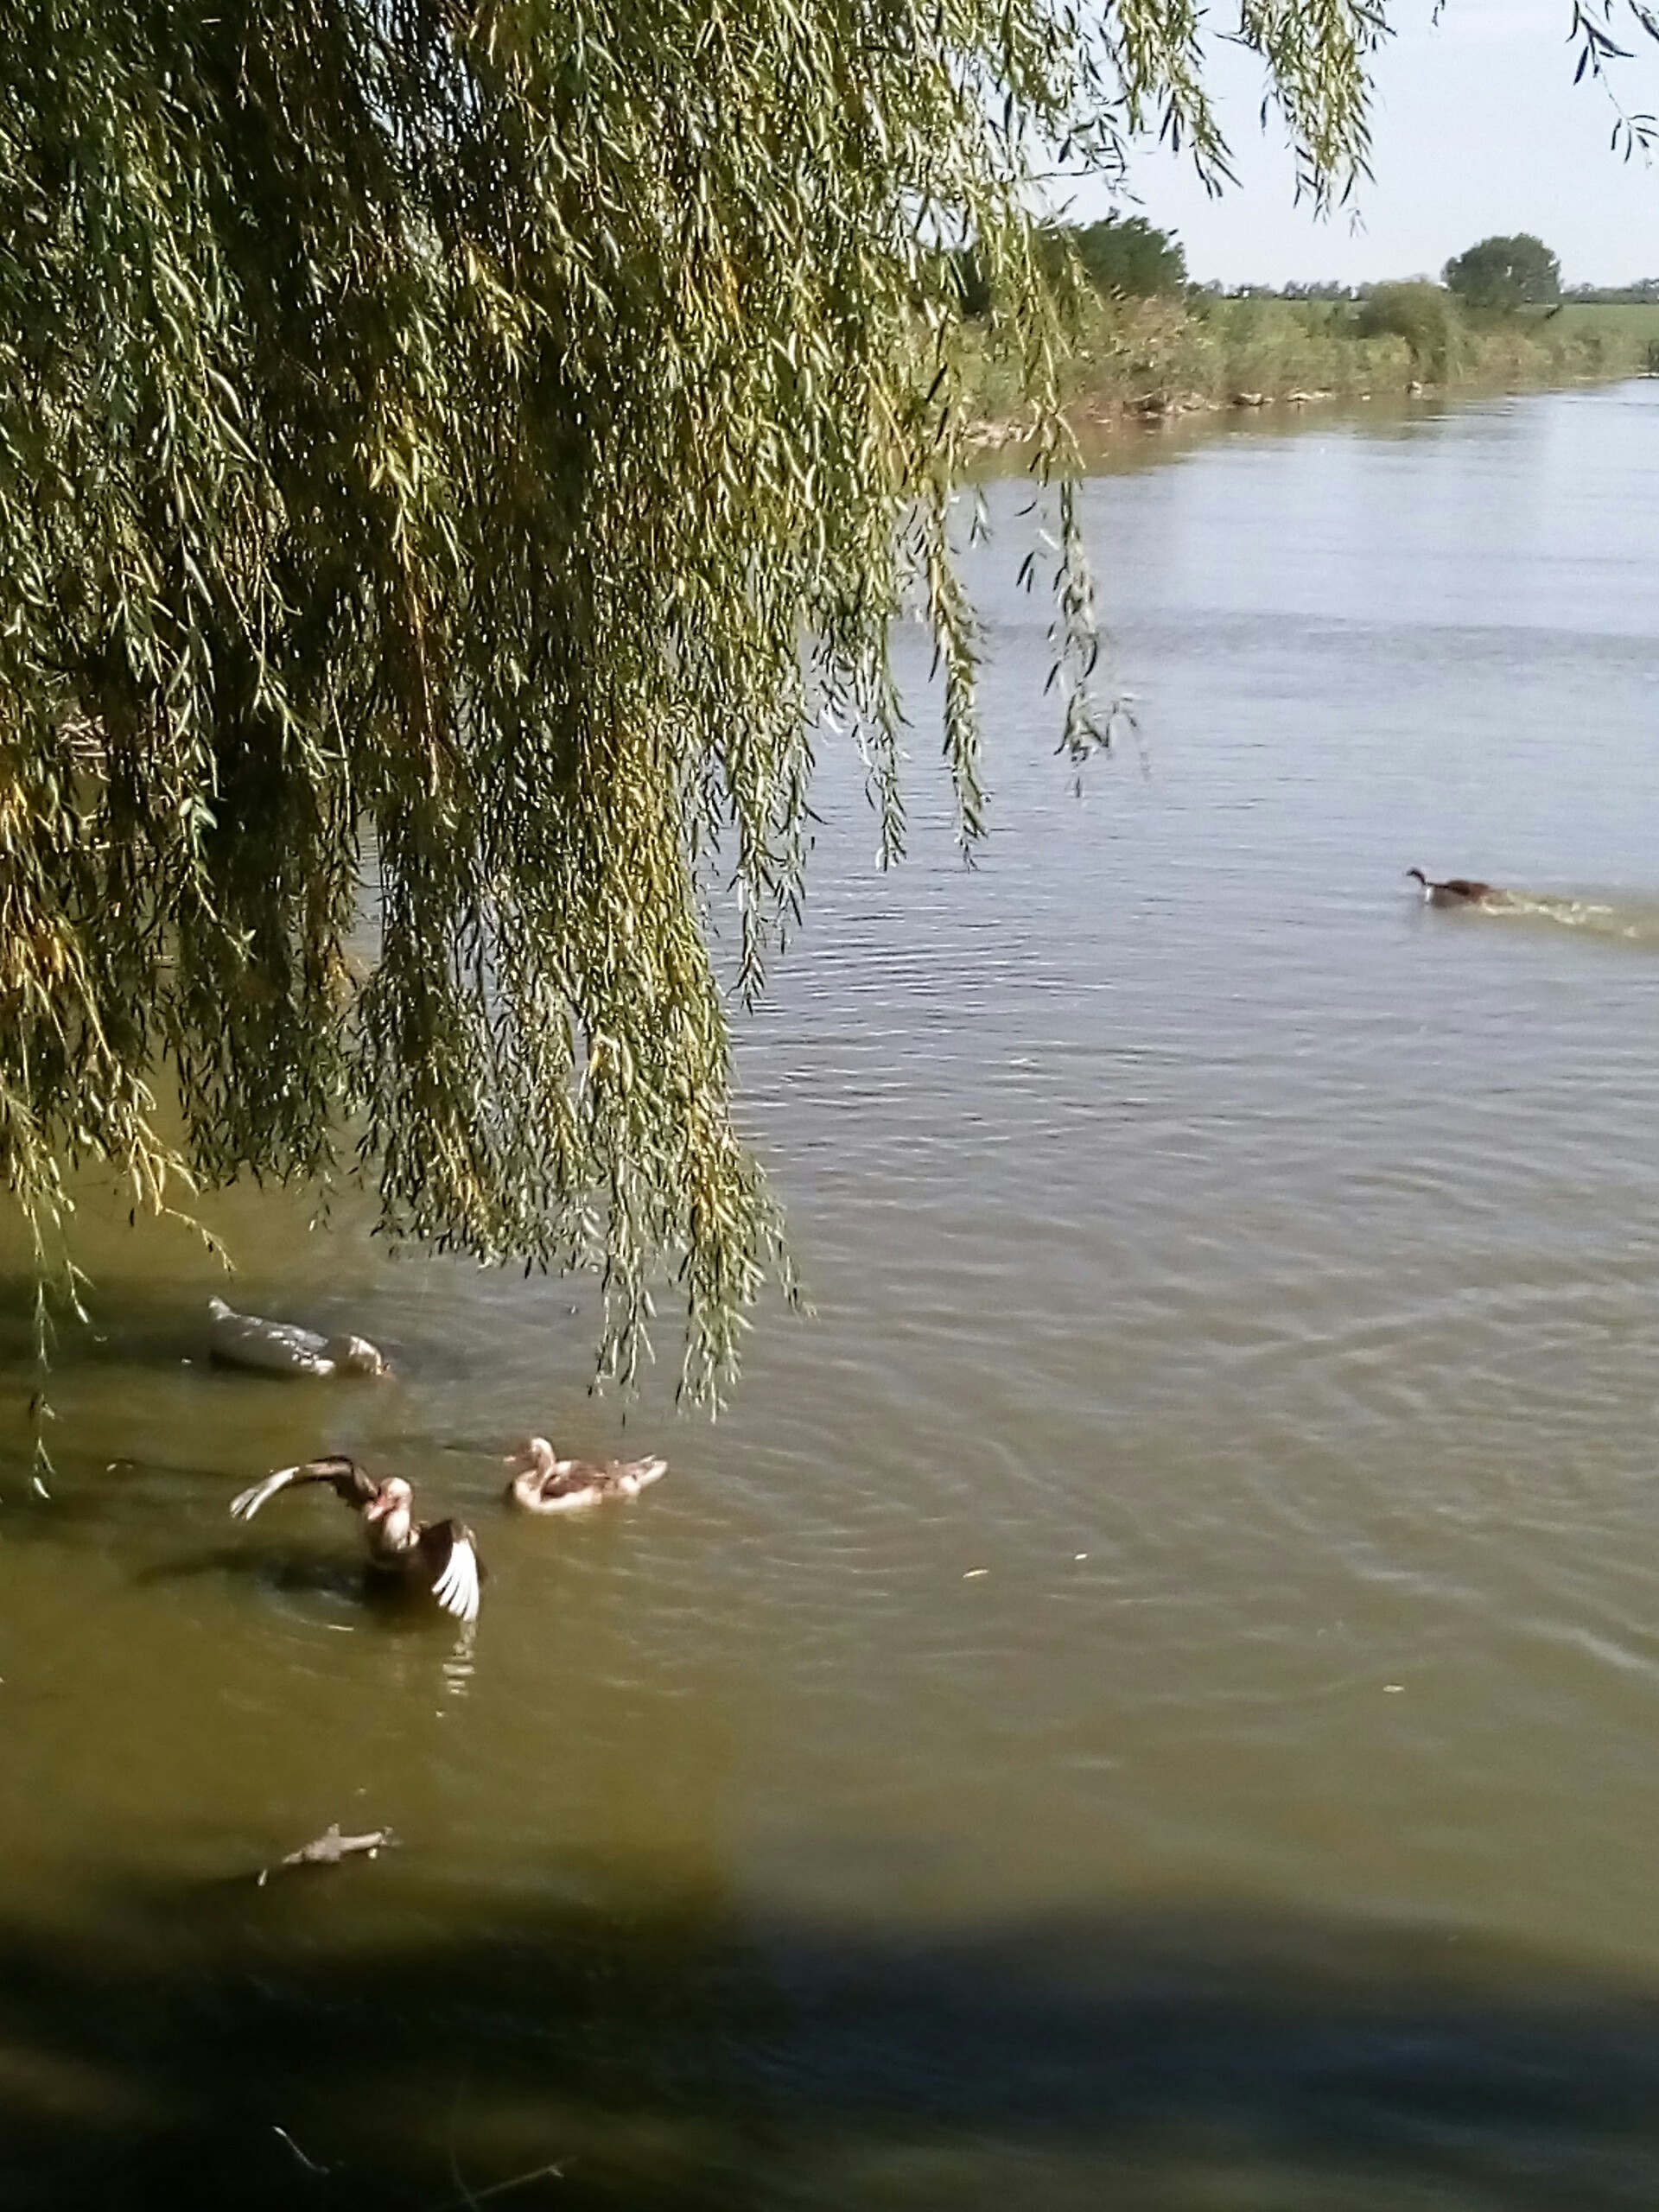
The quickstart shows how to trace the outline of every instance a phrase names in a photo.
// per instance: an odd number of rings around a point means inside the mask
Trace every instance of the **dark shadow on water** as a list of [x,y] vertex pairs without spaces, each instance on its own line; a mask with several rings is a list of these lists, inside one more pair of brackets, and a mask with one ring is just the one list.
[[136,1585],[162,1587],[222,1578],[279,1599],[322,1601],[330,1615],[346,1610],[377,1636],[409,1643],[469,1642],[474,1631],[445,1614],[423,1589],[400,1579],[380,1573],[354,1560],[322,1558],[314,1553],[277,1548],[256,1552],[230,1546],[207,1548],[185,1557],[136,1569],[132,1578]]
[[849,1932],[736,1917],[718,1895],[679,1897],[611,1878],[606,1903],[480,1917],[462,1896],[423,1889],[413,1845],[394,1861],[358,1861],[255,1890],[243,1882],[109,1906],[94,1937],[0,1930],[0,2198],[11,2212],[72,2207],[418,2208],[489,2202],[633,2212],[760,2212],[760,2208],[1148,2212],[1637,2212],[1659,2204],[1659,2006],[1649,1993],[1450,1940],[1347,1923],[1269,1923],[1243,1916],[1082,1916],[979,1932]]
[[257,1551],[231,1543],[207,1548],[183,1557],[153,1563],[135,1570],[132,1580],[139,1586],[162,1586],[205,1579],[224,1578],[288,1593],[315,1594],[359,1601],[392,1618],[406,1616],[417,1600],[402,1586],[390,1585],[353,1560],[324,1559],[315,1553],[277,1547]]

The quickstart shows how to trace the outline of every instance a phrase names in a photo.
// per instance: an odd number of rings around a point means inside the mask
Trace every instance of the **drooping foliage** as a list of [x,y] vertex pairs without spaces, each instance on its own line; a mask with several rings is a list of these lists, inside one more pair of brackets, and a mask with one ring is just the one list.
[[[730,1115],[728,986],[752,984],[798,896],[814,745],[861,742],[890,846],[901,837],[887,626],[912,594],[931,621],[946,681],[945,737],[964,839],[976,833],[973,625],[949,558],[946,500],[964,453],[960,293],[946,245],[973,242],[1007,345],[1044,408],[1058,339],[1033,245],[1039,168],[1113,161],[1128,133],[1155,128],[1219,170],[1226,153],[1203,94],[1204,11],[1189,0],[0,0],[0,1153],[47,1274],[61,1263],[67,1169],[105,1163],[154,1207],[234,1177],[368,1179],[391,1229],[491,1257],[606,1267],[613,1364],[630,1367],[653,1265],[678,1271],[693,1385],[730,1367],[742,1309],[779,1256],[773,1209]],[[1363,156],[1366,60],[1382,24],[1368,0],[1244,0],[1240,16],[1316,188],[1340,191]],[[1059,562],[1055,636],[1071,741],[1086,743],[1087,584],[1069,533]],[[1039,467],[1065,460],[1046,410]]]

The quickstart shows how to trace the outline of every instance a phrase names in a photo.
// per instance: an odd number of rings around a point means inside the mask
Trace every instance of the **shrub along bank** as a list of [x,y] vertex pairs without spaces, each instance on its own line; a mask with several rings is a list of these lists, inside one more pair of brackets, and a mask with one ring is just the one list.
[[[1081,286],[1075,306],[1074,344],[1064,372],[1067,409],[1080,423],[1283,401],[1392,395],[1412,391],[1552,386],[1648,372],[1654,320],[1642,309],[1604,311],[1593,319],[1568,308],[1545,315],[1471,312],[1436,283],[1407,283],[1378,287],[1362,298],[1226,296],[1195,289],[1175,297],[1103,297]],[[1017,364],[1001,354],[988,321],[973,337],[972,371],[988,444],[1018,437],[1023,416]]]

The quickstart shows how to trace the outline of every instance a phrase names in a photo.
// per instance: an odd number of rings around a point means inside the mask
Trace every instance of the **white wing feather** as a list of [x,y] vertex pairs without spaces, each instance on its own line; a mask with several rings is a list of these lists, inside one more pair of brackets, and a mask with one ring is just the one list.
[[246,1520],[251,1518],[269,1499],[287,1485],[300,1471],[298,1465],[281,1470],[239,1493],[232,1503],[230,1511],[233,1516]]
[[433,1595],[442,1608],[461,1620],[470,1623],[477,1618],[480,1603],[480,1580],[477,1558],[470,1542],[459,1537],[453,1542],[446,1567],[433,1586]]

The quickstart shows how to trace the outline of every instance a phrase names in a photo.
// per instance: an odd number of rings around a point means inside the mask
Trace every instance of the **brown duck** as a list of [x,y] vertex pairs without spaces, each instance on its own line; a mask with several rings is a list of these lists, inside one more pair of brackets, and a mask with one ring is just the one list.
[[583,1510],[611,1498],[633,1498],[667,1472],[667,1461],[658,1455],[632,1461],[613,1460],[603,1466],[575,1459],[560,1459],[546,1438],[533,1435],[514,1446],[504,1461],[513,1475],[507,1491],[508,1501],[525,1511],[543,1514]]
[[397,1476],[378,1482],[347,1456],[335,1455],[280,1470],[238,1494],[229,1509],[235,1517],[250,1520],[270,1498],[284,1489],[310,1484],[327,1484],[358,1516],[372,1568],[427,1590],[444,1611],[468,1624],[477,1618],[482,1572],[473,1531],[456,1518],[425,1524],[414,1517],[412,1485]]
[[1496,887],[1480,880],[1457,877],[1442,880],[1428,879],[1420,868],[1413,868],[1406,871],[1407,877],[1418,882],[1429,903],[1439,906],[1480,904],[1496,894]]

